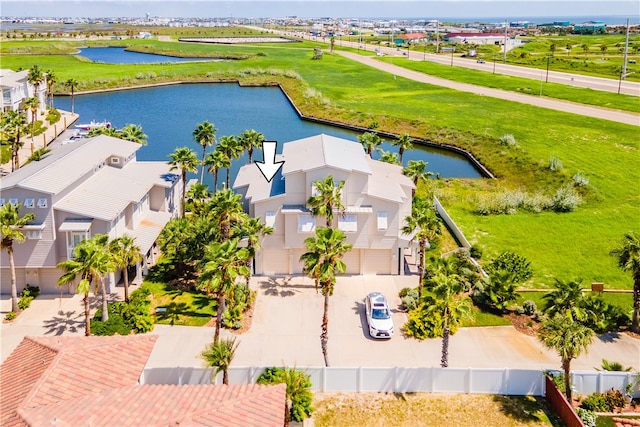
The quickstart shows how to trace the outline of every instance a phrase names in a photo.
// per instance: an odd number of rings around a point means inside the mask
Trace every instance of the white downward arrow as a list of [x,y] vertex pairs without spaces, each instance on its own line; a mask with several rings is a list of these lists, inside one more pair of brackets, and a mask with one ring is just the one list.
[[255,163],[267,181],[270,182],[281,167],[284,163],[284,161],[276,162],[275,160],[277,145],[277,141],[263,141],[263,162],[256,161]]

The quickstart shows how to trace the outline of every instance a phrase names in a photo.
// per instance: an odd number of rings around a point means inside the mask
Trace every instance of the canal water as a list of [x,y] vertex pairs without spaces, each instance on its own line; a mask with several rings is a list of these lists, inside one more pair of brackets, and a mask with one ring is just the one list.
[[[169,161],[169,155],[178,147],[189,146],[201,157],[202,147],[193,140],[192,134],[197,125],[206,120],[214,124],[218,130],[216,134],[218,140],[223,136],[238,135],[249,128],[263,133],[266,139],[278,141],[278,153],[286,142],[323,133],[357,142],[359,133],[337,127],[320,124],[300,119],[282,91],[276,87],[241,87],[234,83],[198,83],[172,85],[75,96],[75,112],[80,115],[78,123],[107,120],[117,128],[130,124],[141,125],[148,138],[148,145],[141,148],[137,155],[139,160]],[[409,160],[423,160],[428,162],[428,170],[443,177],[481,177],[480,172],[463,156],[446,150],[424,147],[417,147],[404,153],[404,164]],[[59,96],[54,99],[56,108],[71,111],[71,97]],[[233,163],[231,170],[232,182],[240,166],[247,163],[248,159],[246,155]],[[380,147],[386,151],[398,151],[388,141]],[[205,182],[212,188],[213,178],[205,173]],[[261,160],[262,154],[254,152],[254,160]]]
[[93,62],[109,64],[140,64],[163,63],[187,62],[202,61],[218,61],[218,59],[202,58],[193,58],[176,57],[138,52],[126,51],[125,48],[112,47],[106,48],[82,48],[77,55],[85,57]]

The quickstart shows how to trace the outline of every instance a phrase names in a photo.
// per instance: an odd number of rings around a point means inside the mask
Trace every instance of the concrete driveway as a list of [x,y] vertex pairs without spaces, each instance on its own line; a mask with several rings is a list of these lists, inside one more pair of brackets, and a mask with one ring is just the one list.
[[[441,338],[419,341],[403,336],[401,329],[407,318],[398,308],[401,303],[397,293],[404,287],[416,285],[417,276],[348,276],[339,278],[330,302],[329,325],[329,358],[331,366],[439,366],[441,354]],[[324,366],[319,340],[324,296],[316,292],[312,280],[301,276],[288,278],[253,277],[251,285],[258,293],[250,330],[237,336],[239,343],[233,366]],[[519,333],[512,326],[463,328],[450,338],[449,367],[495,367],[560,369],[560,360],[554,352],[543,348],[535,338]],[[80,295],[64,296],[41,295],[11,324],[1,325],[1,360],[5,359],[26,335],[80,335],[84,333],[82,301]],[[159,338],[147,363],[147,367],[203,367],[199,354],[213,339],[214,328],[156,325],[153,334],[158,334]],[[603,358],[640,370],[640,341],[625,334],[605,334],[595,339],[588,353],[573,361],[572,368],[589,370],[600,366]],[[364,314],[363,300],[366,294],[378,290],[387,296],[392,309],[396,334],[391,340],[374,340],[369,337]],[[2,316],[10,309],[10,300],[4,295],[0,301]],[[223,336],[232,336],[231,331],[223,330]],[[122,295],[116,294],[113,298],[122,299]]]

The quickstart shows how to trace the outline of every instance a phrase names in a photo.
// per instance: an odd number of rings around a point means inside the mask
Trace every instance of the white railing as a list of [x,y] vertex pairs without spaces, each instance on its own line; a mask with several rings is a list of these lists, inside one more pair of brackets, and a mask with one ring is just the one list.
[[[545,391],[544,371],[531,369],[487,368],[396,367],[296,367],[310,375],[313,392],[417,392],[522,395],[544,396]],[[631,394],[635,397],[640,397],[640,385],[636,384],[637,372],[572,371],[573,388],[575,393],[586,395],[596,392],[604,392],[612,388],[624,391],[628,384],[635,384]],[[167,368],[145,368],[140,378],[140,384],[222,384],[222,373],[218,373],[212,382],[213,368],[181,367],[169,367]],[[261,367],[231,367],[228,372],[230,384],[254,384],[265,368]]]

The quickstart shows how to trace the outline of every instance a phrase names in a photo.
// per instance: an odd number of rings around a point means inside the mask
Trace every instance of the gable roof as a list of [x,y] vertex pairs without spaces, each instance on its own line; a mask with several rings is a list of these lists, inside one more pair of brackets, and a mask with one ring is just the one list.
[[307,171],[324,167],[330,167],[349,172],[355,171],[371,175],[371,170],[366,160],[367,156],[360,143],[323,134],[284,143],[282,158],[285,162],[282,168],[284,177],[289,173],[301,171]]
[[407,199],[411,199],[411,191],[405,190],[415,188],[414,182],[403,174],[401,166],[371,159],[367,157],[367,161],[373,173],[368,177],[367,194],[374,197],[399,203],[403,203]]
[[18,187],[50,194],[55,194],[65,189],[81,178],[97,168],[110,156],[115,155],[126,158],[133,155],[142,146],[136,143],[105,135],[100,135],[95,137],[77,141],[57,148],[46,155],[39,162],[32,162],[5,176],[2,180],[2,190]]
[[90,336],[26,337],[0,366],[0,426],[71,426],[82,425],[105,426],[161,426],[174,425],[197,426],[282,426],[284,418],[286,387],[283,383],[277,386],[265,385],[138,385],[139,378],[157,339],[157,335],[133,335],[129,336]]
[[[2,400],[0,404],[2,425],[25,425],[18,416],[17,411],[72,399],[136,383],[147,361],[157,337],[153,335],[136,336],[92,337],[69,336],[65,337],[26,337],[16,349],[9,356],[0,367],[0,382],[2,393]],[[10,393],[15,387],[17,392]],[[9,392],[9,398],[4,394]]]

